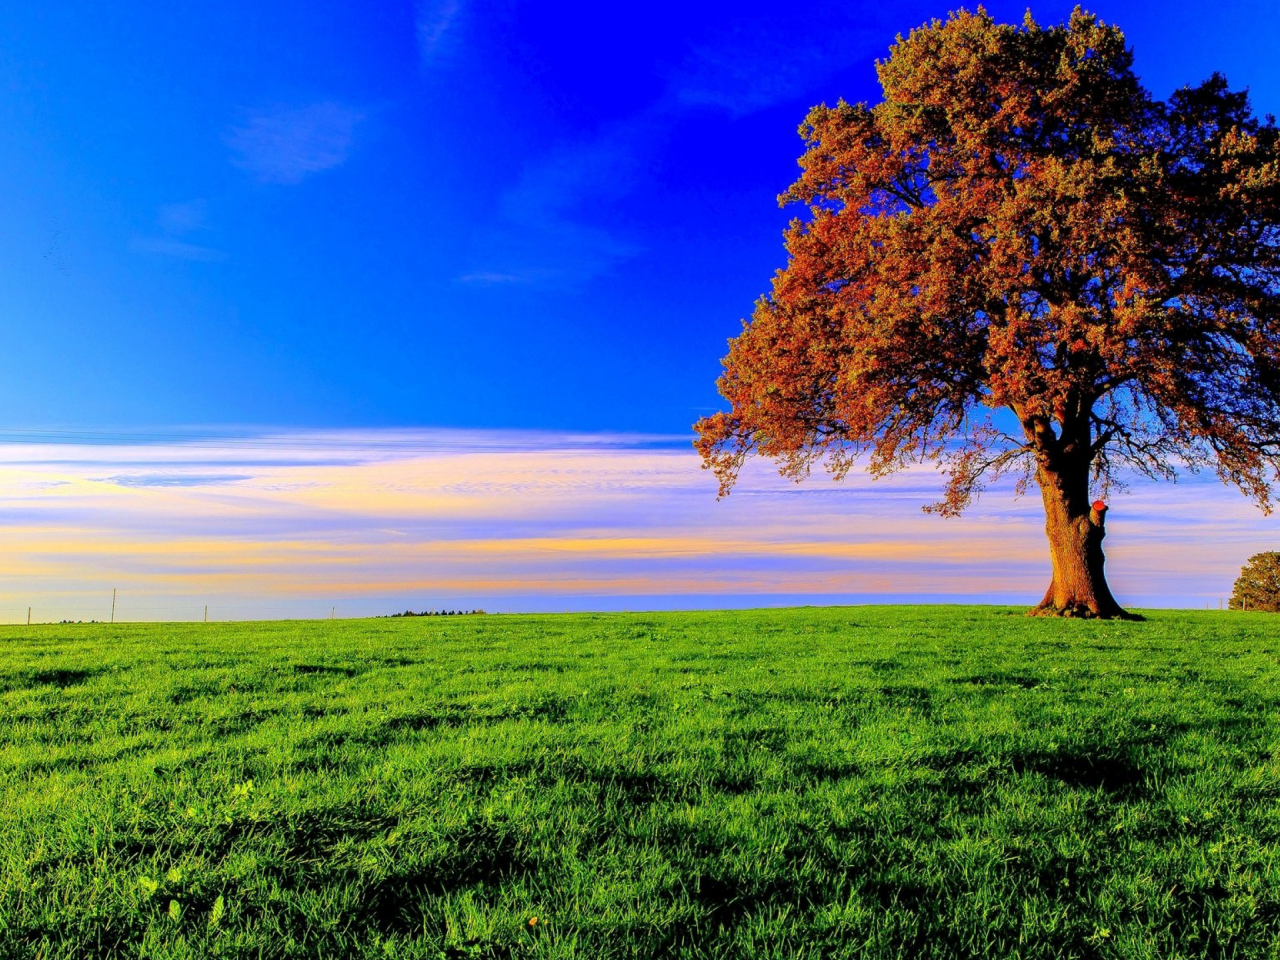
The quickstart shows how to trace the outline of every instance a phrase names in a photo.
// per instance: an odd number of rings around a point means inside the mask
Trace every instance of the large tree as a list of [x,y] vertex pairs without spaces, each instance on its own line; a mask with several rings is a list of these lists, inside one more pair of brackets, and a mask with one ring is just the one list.
[[883,102],[815,107],[803,125],[802,176],[779,200],[808,205],[785,233],[788,262],[730,347],[719,386],[732,408],[699,421],[697,447],[727,493],[748,454],[777,459],[784,474],[799,479],[819,460],[840,478],[864,455],[873,476],[924,460],[938,461],[948,477],[942,501],[927,509],[954,516],[991,480],[1010,471],[1042,492],[1053,579],[1037,612],[1106,617],[1125,616],[1106,584],[1103,568],[1104,503],[1096,501],[1130,469],[1157,478],[1209,466],[1268,510],[1270,483],[1280,463],[1280,150],[1274,119],[1256,120],[1244,92],[1232,92],[1220,74],[1158,102],[1140,85],[1121,31],[1078,9],[1064,25],[998,24],[981,9],[916,29],[877,64]]

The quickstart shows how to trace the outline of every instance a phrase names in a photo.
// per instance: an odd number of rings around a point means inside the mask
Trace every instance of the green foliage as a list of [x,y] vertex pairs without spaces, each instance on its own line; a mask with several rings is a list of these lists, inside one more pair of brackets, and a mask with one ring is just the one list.
[[1273,612],[1280,611],[1280,552],[1264,552],[1252,556],[1242,569],[1241,573],[1235,582],[1229,604],[1230,609]]
[[1154,612],[1145,623],[1042,620],[992,608],[863,607],[721,613],[411,618],[307,623],[0,627],[0,955],[6,958],[389,957],[1135,958],[1280,956],[1280,624],[1266,615]]

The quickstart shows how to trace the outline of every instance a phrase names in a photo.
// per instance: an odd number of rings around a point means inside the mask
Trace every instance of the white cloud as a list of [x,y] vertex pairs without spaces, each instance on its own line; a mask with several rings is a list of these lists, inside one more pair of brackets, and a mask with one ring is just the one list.
[[352,147],[356,128],[364,116],[358,110],[333,102],[324,102],[302,107],[276,107],[255,112],[229,134],[226,141],[236,155],[233,162],[263,182],[288,185],[297,184],[310,175],[339,166],[347,159]]
[[417,15],[417,32],[420,53],[424,62],[429,63],[437,59],[446,50],[451,31],[460,15],[463,6],[460,0],[426,0],[419,4]]
[[729,29],[690,51],[683,64],[669,74],[666,91],[647,107],[588,136],[560,143],[528,161],[514,183],[499,199],[499,223],[485,239],[483,260],[458,279],[470,283],[578,284],[607,273],[619,264],[644,252],[641,246],[600,212],[628,195],[679,120],[695,109],[711,107],[739,116],[807,93],[815,84],[864,55],[871,70],[870,54],[885,42],[886,31],[864,16],[821,7],[804,12],[805,30],[798,34],[790,15]]
[[871,70],[870,54],[885,46],[886,28],[860,17],[856,23],[839,7],[807,29],[802,37],[783,27],[772,29],[768,22],[750,22],[724,34],[713,43],[693,47],[682,66],[671,74],[671,96],[684,107],[716,107],[739,117],[804,95],[825,78],[866,58],[866,69]]
[[158,237],[135,237],[130,243],[130,248],[139,252],[198,262],[218,262],[226,259],[226,254],[222,251],[184,239],[188,234],[209,229],[206,219],[206,203],[202,198],[188,201],[165,204],[159,208],[155,222],[164,236]]
[[208,229],[207,222],[207,203],[202,198],[189,201],[165,204],[160,207],[157,218],[157,224],[164,233],[171,235],[182,235],[195,231]]
[[569,285],[585,282],[642,253],[644,249],[619,230],[594,225],[600,208],[629,195],[647,157],[668,127],[661,103],[622,122],[607,126],[588,138],[561,143],[527,164],[516,181],[499,199],[499,225],[485,239],[486,262],[458,279],[472,283],[543,283]]
[[464,283],[482,285],[502,285],[531,283],[547,277],[546,271],[528,270],[516,272],[504,272],[489,270],[479,270],[460,276],[458,280]]
[[135,251],[171,257],[184,260],[199,262],[218,262],[226,259],[226,253],[215,249],[170,238],[147,238],[142,237],[131,240],[130,247]]

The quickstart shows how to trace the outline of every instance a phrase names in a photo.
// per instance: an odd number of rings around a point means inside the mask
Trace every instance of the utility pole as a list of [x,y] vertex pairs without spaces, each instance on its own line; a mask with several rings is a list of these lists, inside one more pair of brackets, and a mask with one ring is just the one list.
[[114,616],[116,605],[116,597],[117,589],[113,587],[113,596],[112,601],[111,616],[110,621],[112,625],[114,622]]
[[29,605],[28,612],[27,625],[30,626],[31,622],[32,609]]
[[207,623],[208,621],[208,605],[206,604],[204,608],[204,622]]
[[336,607],[332,607],[331,610],[331,615],[330,619],[332,620],[336,618],[335,617]]

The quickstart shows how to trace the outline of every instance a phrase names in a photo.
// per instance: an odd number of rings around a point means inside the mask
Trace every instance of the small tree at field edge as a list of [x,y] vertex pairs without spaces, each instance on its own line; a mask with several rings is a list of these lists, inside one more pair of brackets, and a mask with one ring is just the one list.
[[1251,557],[1242,569],[1241,573],[1235,582],[1229,604],[1229,609],[1274,612],[1280,611],[1280,552],[1261,552]]

